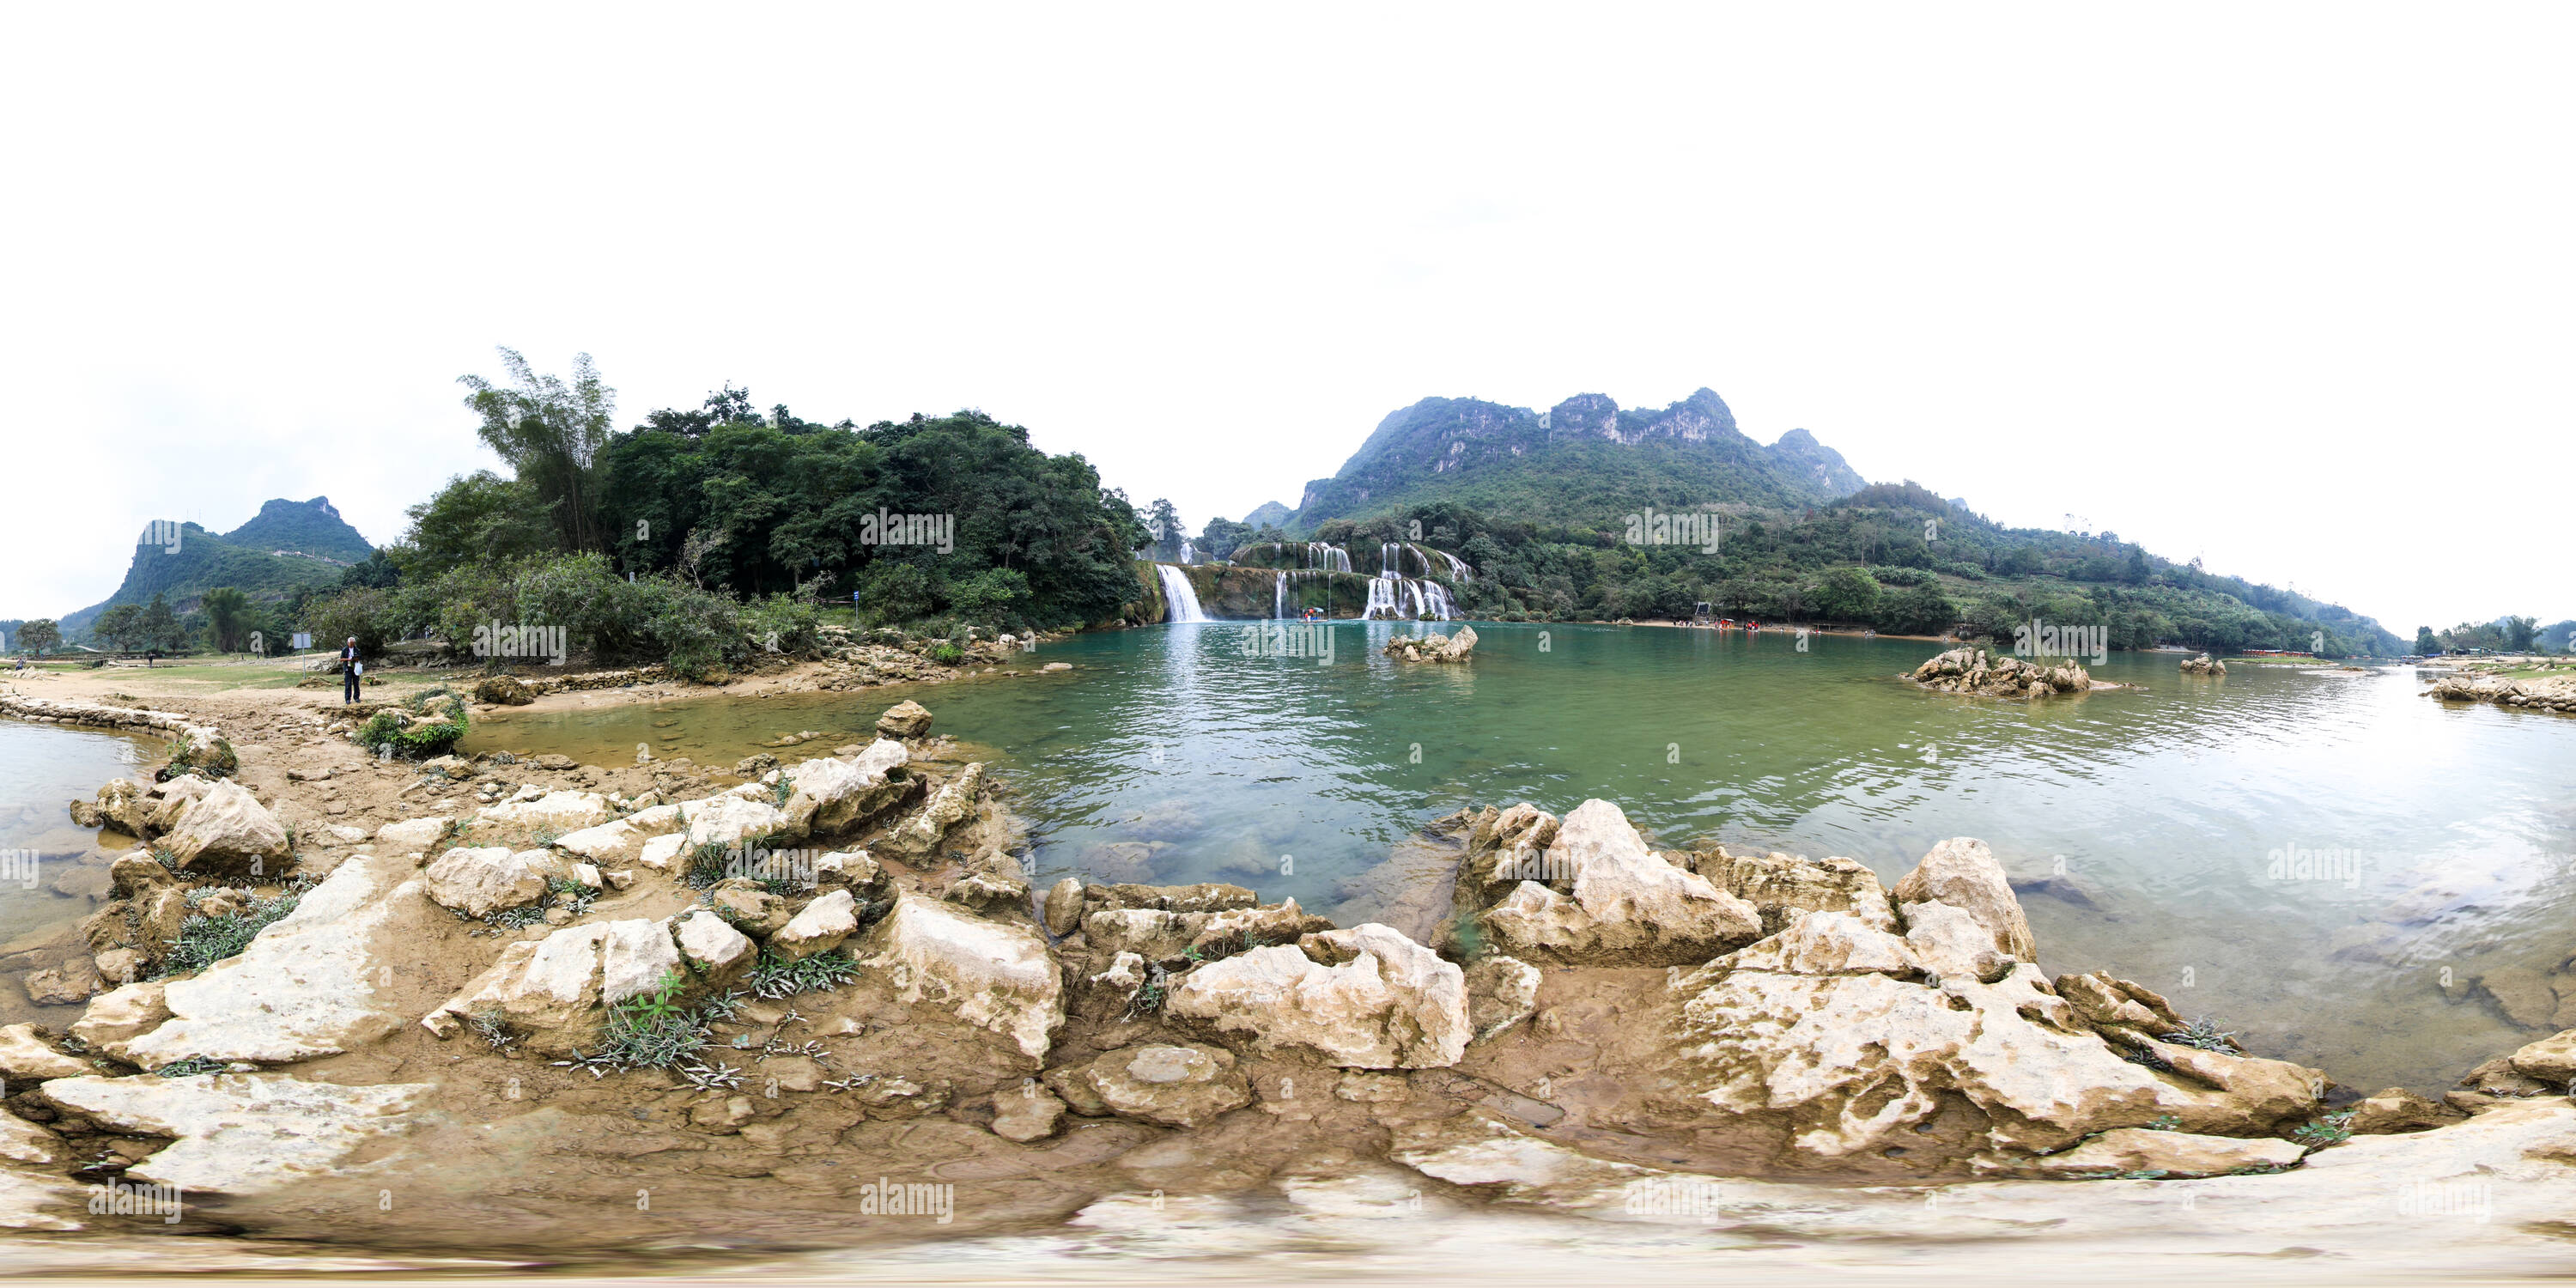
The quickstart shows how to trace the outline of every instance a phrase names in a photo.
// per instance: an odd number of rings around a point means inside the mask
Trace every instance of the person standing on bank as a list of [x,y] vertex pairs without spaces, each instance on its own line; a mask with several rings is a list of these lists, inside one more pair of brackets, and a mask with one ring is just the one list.
[[362,667],[355,637],[349,637],[340,655],[343,664],[344,684],[344,704],[354,703],[359,700],[360,679]]

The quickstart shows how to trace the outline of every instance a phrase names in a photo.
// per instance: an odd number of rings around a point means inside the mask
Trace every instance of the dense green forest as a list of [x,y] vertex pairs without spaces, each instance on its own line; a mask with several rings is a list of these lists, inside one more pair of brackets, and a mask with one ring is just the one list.
[[[1717,614],[1928,635],[1959,626],[1972,635],[2009,640],[2013,624],[2027,620],[2108,625],[2112,647],[2131,649],[2167,644],[2214,650],[2277,648],[2345,655],[2394,655],[2406,651],[2400,639],[2346,608],[2161,559],[2108,533],[2091,536],[2000,527],[1911,483],[1867,487],[1833,503],[1784,509],[1740,505],[1715,508],[1715,542],[1629,544],[1622,514],[1592,525],[1533,524],[1442,501],[1318,525],[1308,537],[1352,548],[1355,567],[1375,569],[1374,543],[1409,539],[1458,554],[1477,574],[1452,592],[1465,615],[1509,620],[1687,619],[1703,601]],[[1248,534],[1257,541],[1287,536],[1276,529]]]
[[406,537],[294,608],[325,640],[357,635],[366,647],[423,635],[462,649],[475,625],[494,620],[566,626],[574,649],[601,663],[664,661],[691,675],[743,660],[754,649],[810,647],[823,603],[856,603],[864,620],[947,631],[964,622],[1007,629],[1075,627],[1114,619],[1138,591],[1131,553],[1150,539],[1133,506],[1078,455],[1053,456],[1030,446],[1027,432],[975,411],[870,424],[808,422],[781,404],[759,413],[745,390],[725,387],[694,409],[660,409],[625,431],[612,428],[614,395],[583,356],[568,380],[538,373],[506,349],[507,385],[465,377],[480,436],[512,469],[457,477],[410,510]]

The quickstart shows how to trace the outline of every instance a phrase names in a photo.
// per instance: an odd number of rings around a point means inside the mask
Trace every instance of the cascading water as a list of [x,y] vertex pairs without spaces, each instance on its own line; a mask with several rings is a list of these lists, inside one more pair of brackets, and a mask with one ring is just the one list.
[[1181,546],[1179,562],[1185,565],[1195,563],[1193,543],[1185,539]]
[[1398,620],[1413,620],[1428,616],[1441,621],[1453,620],[1453,609],[1445,588],[1428,578],[1416,579],[1402,576],[1404,551],[1411,548],[1428,569],[1429,562],[1418,547],[1409,547],[1408,543],[1381,542],[1381,570],[1370,580],[1368,601],[1363,613],[1364,618],[1386,617]]
[[1349,573],[1352,569],[1348,553],[1345,549],[1322,542],[1311,541],[1306,544],[1306,567],[1310,570],[1316,570]]
[[1274,593],[1274,619],[1286,618],[1285,607],[1285,593],[1288,581],[1288,573],[1283,570],[1278,573]]
[[1204,622],[1211,620],[1203,611],[1190,581],[1178,567],[1168,564],[1157,564],[1158,575],[1167,606],[1166,622],[1179,623]]

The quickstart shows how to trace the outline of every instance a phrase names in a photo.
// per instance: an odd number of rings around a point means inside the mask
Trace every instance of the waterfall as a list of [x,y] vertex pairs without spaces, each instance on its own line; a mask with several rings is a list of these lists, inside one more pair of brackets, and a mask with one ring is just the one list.
[[1367,619],[1377,619],[1382,613],[1389,618],[1397,618],[1396,584],[1391,578],[1378,577],[1368,580],[1368,599],[1362,616]]
[[1353,571],[1347,551],[1339,547],[1316,541],[1308,541],[1306,545],[1306,567],[1310,570],[1321,570],[1347,573]]
[[1181,545],[1179,560],[1181,564],[1187,565],[1195,562],[1193,545],[1191,541],[1185,539]]
[[1285,592],[1288,580],[1287,572],[1283,570],[1278,572],[1274,593],[1274,619],[1282,619],[1286,618],[1285,607]]
[[1191,583],[1178,567],[1168,564],[1156,564],[1167,607],[1166,621],[1174,623],[1205,622],[1211,620],[1202,610]]

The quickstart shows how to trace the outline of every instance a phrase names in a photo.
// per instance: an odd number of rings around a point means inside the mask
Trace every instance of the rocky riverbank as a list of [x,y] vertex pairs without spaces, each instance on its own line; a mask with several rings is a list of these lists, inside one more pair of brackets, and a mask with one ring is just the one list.
[[1704,1215],[1749,1228],[1794,1194],[1884,1237],[1934,1238],[1910,1217],[1852,1207],[1855,1182],[1962,1203],[2024,1203],[2042,1180],[2061,1221],[2135,1207],[2132,1186],[2228,1186],[2251,1202],[2373,1201],[2398,1178],[2511,1177],[2514,1204],[2576,1204],[2576,1031],[2483,1066],[2446,1104],[2392,1089],[2362,1098],[2190,1020],[2152,990],[2098,973],[2048,976],[2003,869],[1977,840],[1944,840],[1889,889],[1863,863],[1726,849],[1658,850],[1607,800],[1556,817],[1527,804],[1451,815],[1421,839],[1451,855],[1451,915],[1420,939],[1374,921],[1344,927],[1241,886],[1028,885],[1020,827],[982,766],[958,761],[920,705],[889,710],[874,737],[725,787],[692,765],[372,760],[345,741],[336,712],[284,709],[208,731],[240,752],[232,776],[113,782],[80,806],[139,842],[106,862],[102,905],[76,933],[0,955],[0,969],[55,989],[37,1024],[0,1029],[0,1224],[113,1235],[134,1219],[90,1212],[91,1184],[177,1184],[189,1203],[171,1229],[443,1254],[548,1259],[684,1246],[779,1249],[1188,1221],[1301,1194],[1454,1213],[1535,1209],[1617,1218]]
[[2576,715],[2576,677],[2555,676],[2532,679],[2514,679],[2495,676],[2449,675],[2436,679],[2425,695],[2448,702],[2481,702],[2512,708]]

